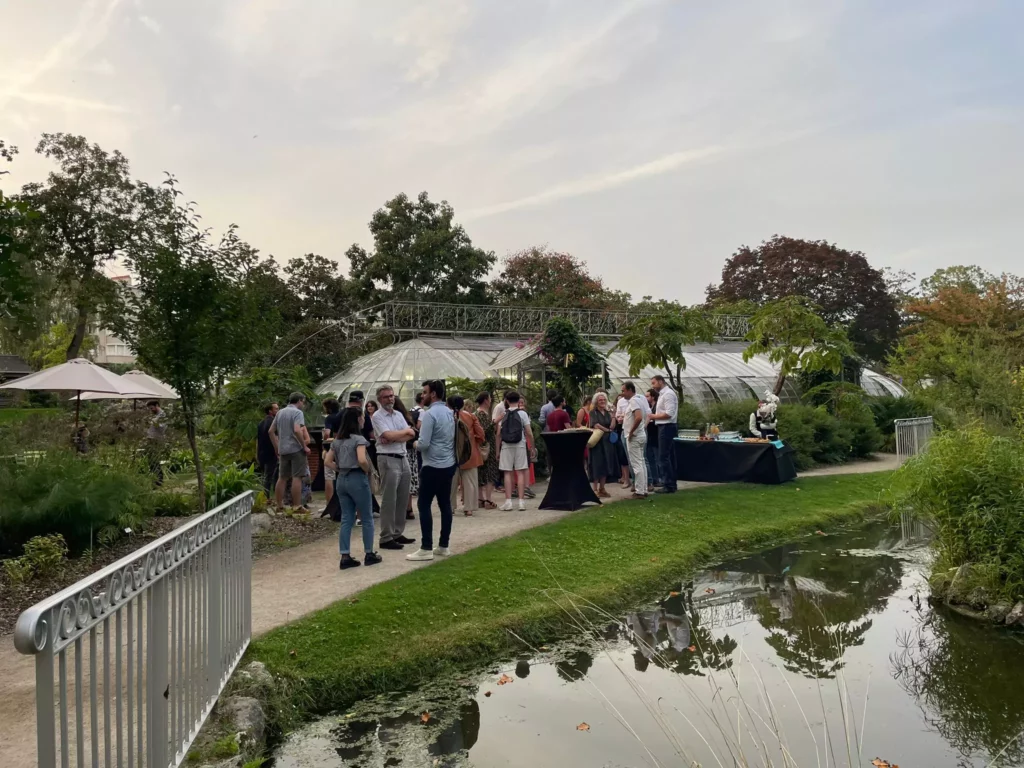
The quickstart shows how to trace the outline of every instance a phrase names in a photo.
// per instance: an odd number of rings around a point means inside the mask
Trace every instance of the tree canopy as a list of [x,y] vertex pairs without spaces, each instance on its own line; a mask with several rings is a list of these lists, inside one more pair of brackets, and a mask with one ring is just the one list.
[[896,301],[888,292],[884,274],[869,264],[863,253],[843,249],[826,241],[809,241],[776,235],[755,248],[742,246],[725,264],[720,285],[707,287],[707,297],[711,304],[751,301],[760,306],[789,296],[804,296],[816,306],[827,325],[843,325],[857,352],[869,360],[883,360],[896,341],[900,329]]
[[374,242],[374,251],[368,252],[356,243],[345,253],[350,262],[350,278],[355,285],[355,295],[363,306],[390,300],[422,301],[452,303],[485,303],[487,298],[486,275],[495,261],[494,253],[475,247],[462,226],[454,222],[454,211],[446,201],[434,204],[425,191],[414,200],[403,193],[390,200],[373,215],[369,226]]
[[837,374],[842,370],[844,358],[852,354],[852,348],[842,328],[829,326],[821,316],[819,307],[800,296],[788,296],[760,307],[750,320],[750,329],[746,338],[750,345],[742,352],[745,362],[761,353],[780,368],[774,388],[774,394],[780,395],[787,377],[799,371],[806,373],[827,370]]
[[699,342],[712,342],[716,335],[716,330],[700,308],[685,308],[665,302],[661,304],[650,314],[641,316],[626,329],[615,348],[626,351],[629,356],[629,375],[636,377],[645,366],[663,370],[676,393],[682,393],[681,372],[686,366],[684,348]]
[[490,291],[496,303],[511,306],[544,307],[588,309],[628,309],[631,302],[629,293],[606,288],[601,279],[590,275],[584,262],[568,253],[551,251],[544,247],[532,247],[507,256],[503,261],[501,272],[490,284]]

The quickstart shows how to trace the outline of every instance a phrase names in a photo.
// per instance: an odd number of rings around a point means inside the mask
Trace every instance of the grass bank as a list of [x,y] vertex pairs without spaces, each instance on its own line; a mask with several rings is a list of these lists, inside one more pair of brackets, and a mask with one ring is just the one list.
[[746,549],[861,516],[869,504],[877,501],[890,473],[806,478],[778,487],[743,485],[710,487],[639,502],[619,502],[520,533],[372,587],[358,595],[271,632],[254,642],[250,655],[287,680],[291,703],[300,714],[332,711],[374,693],[413,686],[437,674],[491,660],[522,648],[508,630],[537,643],[565,633],[570,623],[558,604],[563,589],[611,610],[625,608],[710,558],[739,549]]

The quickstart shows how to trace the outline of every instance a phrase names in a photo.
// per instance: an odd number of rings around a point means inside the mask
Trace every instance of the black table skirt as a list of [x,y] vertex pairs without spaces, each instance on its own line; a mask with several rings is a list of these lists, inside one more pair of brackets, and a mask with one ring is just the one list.
[[710,482],[722,483],[731,482],[748,482],[764,484],[781,484],[797,477],[793,458],[794,451],[788,444],[779,449],[770,443],[756,443],[690,440],[676,439],[675,443],[677,466],[677,479],[681,481]]
[[589,431],[541,433],[546,445],[551,466],[551,474],[546,494],[541,502],[539,509],[562,510],[577,510],[587,503],[601,503],[589,483],[584,463],[584,453],[590,435]]

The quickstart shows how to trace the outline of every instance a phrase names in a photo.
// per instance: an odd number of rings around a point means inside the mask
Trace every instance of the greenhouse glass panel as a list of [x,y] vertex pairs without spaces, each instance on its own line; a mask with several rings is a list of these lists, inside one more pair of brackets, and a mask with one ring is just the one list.
[[741,401],[750,399],[750,389],[735,378],[709,378],[705,382],[715,393],[721,402]]

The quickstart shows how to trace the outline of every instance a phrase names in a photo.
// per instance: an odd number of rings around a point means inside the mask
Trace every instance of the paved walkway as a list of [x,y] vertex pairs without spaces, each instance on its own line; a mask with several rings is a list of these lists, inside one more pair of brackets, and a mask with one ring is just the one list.
[[[337,538],[329,537],[259,559],[254,565],[252,576],[252,630],[257,636],[376,584],[417,568],[428,567],[430,563],[411,563],[399,552],[383,551],[384,563],[370,567],[362,567],[340,574],[337,567]],[[33,768],[35,761],[34,665],[31,658],[17,653],[9,636],[0,637],[0,764],[4,768]],[[520,531],[563,518],[576,512],[539,511],[537,507],[544,491],[544,484],[537,484],[537,500],[527,502],[527,512],[478,511],[470,518],[458,516],[453,525],[452,549],[457,554]],[[800,477],[863,473],[895,469],[899,465],[895,456],[880,454],[875,460],[851,463],[802,473]],[[617,485],[608,487],[614,501],[628,498],[629,492]],[[681,491],[706,485],[702,483],[680,483]],[[411,538],[418,535],[418,523],[410,521],[412,531],[406,530]],[[358,552],[361,545],[357,528],[353,536],[353,545]]]

